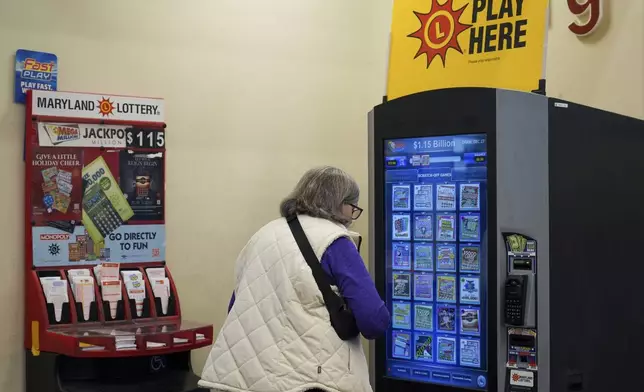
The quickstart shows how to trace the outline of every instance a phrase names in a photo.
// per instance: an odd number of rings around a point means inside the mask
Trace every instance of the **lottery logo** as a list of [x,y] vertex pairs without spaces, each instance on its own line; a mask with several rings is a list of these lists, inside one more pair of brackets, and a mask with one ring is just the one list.
[[433,60],[438,56],[441,60],[444,68],[446,61],[446,56],[449,49],[453,49],[462,54],[464,53],[458,41],[459,35],[469,29],[472,26],[459,22],[468,4],[456,10],[453,9],[453,0],[449,0],[443,4],[439,4],[438,0],[432,0],[429,13],[414,12],[420,23],[418,30],[408,35],[408,37],[420,40],[420,46],[414,58],[417,58],[424,54],[426,55],[426,66],[428,69]]
[[102,99],[98,101],[99,107],[98,105],[99,111],[99,113],[104,117],[106,117],[112,115],[114,110],[114,104],[111,100],[110,98],[105,98],[103,97]]
[[55,256],[59,254],[60,254],[60,246],[57,244],[50,244],[48,248],[48,253],[49,251],[50,255]]

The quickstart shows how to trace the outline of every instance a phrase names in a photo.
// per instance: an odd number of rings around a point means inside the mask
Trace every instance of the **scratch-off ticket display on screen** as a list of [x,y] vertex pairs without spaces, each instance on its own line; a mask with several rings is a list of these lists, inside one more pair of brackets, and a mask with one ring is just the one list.
[[487,251],[485,241],[487,212],[486,200],[487,162],[486,135],[475,134],[390,140],[385,141],[385,201],[387,222],[386,226],[387,300],[393,320],[389,334],[386,369],[389,377],[486,391],[488,374],[487,355],[486,307]]

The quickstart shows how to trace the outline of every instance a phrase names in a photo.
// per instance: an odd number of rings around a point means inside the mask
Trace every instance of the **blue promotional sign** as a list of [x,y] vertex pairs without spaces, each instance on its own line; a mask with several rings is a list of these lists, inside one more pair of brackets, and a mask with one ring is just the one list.
[[76,226],[71,233],[50,226],[37,226],[32,229],[32,237],[33,263],[35,267],[63,267],[88,264],[97,264],[107,261],[123,263],[144,262],[160,262],[165,261],[165,247],[166,239],[164,225],[122,225],[106,237],[104,243],[95,243],[83,226]]
[[120,227],[106,237],[104,246],[107,251],[106,257],[111,261],[121,263],[142,262],[161,262],[165,261],[166,238],[165,225],[133,225],[127,224]]
[[36,90],[57,91],[58,67],[57,56],[53,54],[41,52],[20,49],[16,52],[15,71],[15,80],[14,101],[17,103],[26,103],[26,90]]

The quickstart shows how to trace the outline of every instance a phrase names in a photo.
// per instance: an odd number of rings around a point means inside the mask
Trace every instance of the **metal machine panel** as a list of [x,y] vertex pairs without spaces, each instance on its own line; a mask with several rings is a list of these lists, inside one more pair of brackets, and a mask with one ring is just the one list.
[[[537,323],[538,339],[547,343],[549,327],[548,297],[549,251],[548,158],[548,99],[543,96],[503,90],[497,90],[497,97],[497,229],[497,233],[508,232],[518,232],[531,236],[538,241],[537,274]],[[499,391],[505,391],[504,381],[506,377],[507,329],[500,316],[497,330],[499,361],[498,369]],[[538,346],[538,357],[539,367],[538,376],[539,392],[549,392],[549,346],[545,344]],[[497,275],[498,281],[502,283],[508,272],[504,239],[500,234],[497,238],[499,256]],[[498,284],[498,308],[502,309],[503,294],[501,290],[503,285]]]

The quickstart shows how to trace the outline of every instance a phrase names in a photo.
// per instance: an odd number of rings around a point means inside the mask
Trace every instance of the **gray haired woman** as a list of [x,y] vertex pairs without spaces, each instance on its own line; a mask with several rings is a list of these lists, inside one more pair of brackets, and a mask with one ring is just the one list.
[[293,191],[280,205],[281,218],[269,223],[254,234],[236,260],[235,289],[230,303],[228,316],[216,340],[202,373],[201,386],[217,391],[296,392],[317,390],[335,392],[371,392],[367,363],[359,338],[343,341],[338,337],[330,323],[330,317],[311,271],[300,251],[285,218],[297,216],[312,247],[332,285],[336,286],[355,316],[358,329],[365,338],[374,339],[384,334],[390,323],[389,311],[377,292],[348,228],[353,221],[359,218],[363,210],[359,206],[359,187],[352,177],[340,169],[332,167],[321,167],[306,172]]

